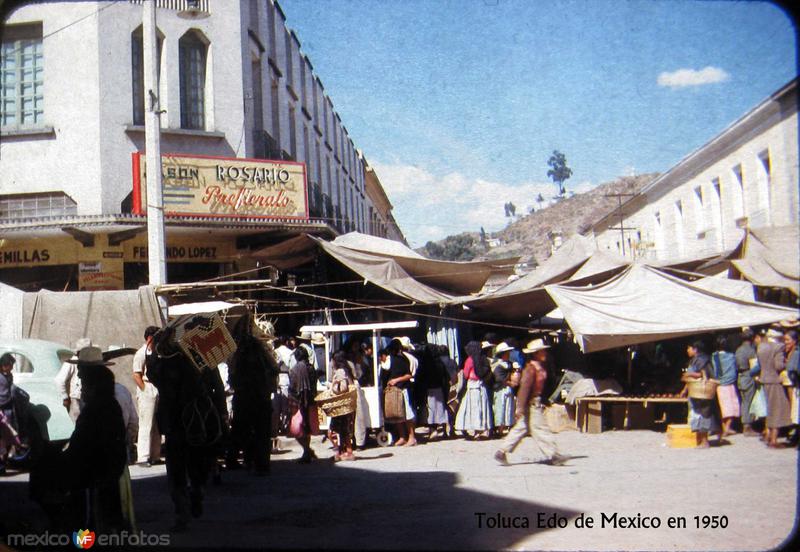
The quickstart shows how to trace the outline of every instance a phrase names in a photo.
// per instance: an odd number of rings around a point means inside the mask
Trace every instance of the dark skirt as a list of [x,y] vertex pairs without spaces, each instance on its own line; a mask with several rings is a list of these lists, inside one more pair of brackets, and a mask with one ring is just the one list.
[[338,434],[339,438],[340,447],[347,443],[351,443],[354,433],[355,412],[345,415],[331,418],[330,426],[331,430]]
[[763,385],[767,400],[767,420],[766,424],[769,429],[775,429],[791,425],[790,406],[788,398],[783,386],[779,383],[769,383]]

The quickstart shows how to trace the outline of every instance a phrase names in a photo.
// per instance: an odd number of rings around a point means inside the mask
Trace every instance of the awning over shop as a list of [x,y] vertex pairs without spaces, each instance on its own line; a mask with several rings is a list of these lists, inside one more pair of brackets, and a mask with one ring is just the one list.
[[356,232],[352,232],[336,238],[331,243],[335,246],[392,259],[409,275],[420,282],[454,295],[475,293],[481,290],[490,275],[500,273],[510,276],[519,257],[515,257],[497,260],[460,262],[435,260],[426,258],[399,242]]
[[336,245],[319,239],[314,239],[325,252],[351,270],[355,272],[368,281],[398,296],[423,304],[443,304],[448,302],[454,297],[418,281],[406,272],[398,262],[392,258],[368,253]]
[[800,295],[800,254],[798,245],[800,241],[800,231],[797,226],[783,226],[752,229],[748,229],[744,241],[742,258],[731,262],[742,275],[746,279],[756,285],[766,287],[780,287],[788,289],[795,295]]
[[510,275],[519,257],[490,261],[462,262],[442,261],[427,259],[401,243],[352,231],[329,242],[307,235],[303,235],[254,251],[251,256],[284,271],[312,261],[320,249],[369,281],[400,296],[422,303],[446,303],[455,296],[479,292],[490,276],[499,274]]
[[547,285],[546,290],[561,310],[584,352],[592,352],[662,339],[667,339],[725,329],[773,323],[795,314],[794,310],[763,303],[741,300],[702,288],[647,265],[634,264],[609,280],[593,286],[577,286],[566,284]]

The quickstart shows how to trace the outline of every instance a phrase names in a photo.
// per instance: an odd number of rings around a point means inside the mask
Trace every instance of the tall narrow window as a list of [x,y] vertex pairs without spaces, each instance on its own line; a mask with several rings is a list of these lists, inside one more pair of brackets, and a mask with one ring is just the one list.
[[181,128],[205,130],[205,96],[206,74],[207,46],[196,32],[190,31],[181,38],[179,42],[180,101],[181,115]]
[[732,168],[733,178],[732,192],[734,197],[733,198],[734,216],[738,219],[746,215],[744,205],[745,205],[744,198],[744,186],[742,169],[742,165],[738,164]]
[[9,129],[35,127],[43,123],[44,93],[43,71],[44,67],[42,40],[42,26],[38,25],[10,26],[4,29],[3,41],[0,47],[0,127]]
[[271,80],[271,108],[272,130],[274,140],[280,145],[280,114],[279,91],[279,83],[278,79],[273,77]]
[[[144,68],[144,61],[142,28],[140,27],[131,34],[131,41],[132,105],[132,121],[134,125],[144,125],[145,113]],[[160,66],[163,43],[163,38],[159,33],[157,37],[157,78],[160,78]],[[158,87],[158,81],[155,86]]]
[[705,231],[704,204],[701,186],[694,187],[694,204],[695,218],[696,232],[700,233]]
[[758,156],[760,168],[759,186],[759,206],[765,213],[767,221],[769,219],[770,202],[771,188],[771,160],[769,150],[763,150]]
[[713,201],[715,205],[711,206],[714,211],[714,218],[717,229],[721,231],[722,223],[722,205],[721,184],[719,178],[712,179]]
[[297,153],[296,110],[294,106],[289,107],[289,141],[290,153],[292,160],[297,160]]

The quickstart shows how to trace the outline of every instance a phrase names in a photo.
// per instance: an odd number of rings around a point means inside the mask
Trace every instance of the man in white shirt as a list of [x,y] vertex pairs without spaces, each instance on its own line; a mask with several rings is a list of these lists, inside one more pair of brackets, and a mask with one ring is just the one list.
[[137,386],[137,400],[139,415],[139,424],[137,444],[137,464],[144,467],[148,467],[160,463],[161,443],[161,437],[156,422],[155,415],[158,402],[158,392],[155,386],[148,380],[146,372],[146,360],[151,351],[153,336],[159,331],[159,327],[149,326],[144,333],[145,344],[134,353],[133,364],[133,379]]
[[[67,410],[71,419],[75,423],[80,413],[81,399],[81,383],[76,364],[77,356],[73,355],[71,359],[74,362],[64,362],[54,379],[57,388],[63,404]],[[79,351],[84,348],[92,346],[91,339],[85,337],[78,340],[75,345],[75,351]]]

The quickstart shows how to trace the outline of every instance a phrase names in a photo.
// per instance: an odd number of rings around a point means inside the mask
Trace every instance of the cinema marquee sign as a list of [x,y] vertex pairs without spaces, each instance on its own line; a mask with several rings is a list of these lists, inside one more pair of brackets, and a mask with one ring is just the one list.
[[[197,216],[279,219],[308,219],[308,198],[304,163],[231,158],[173,155],[162,155],[163,202],[165,214]],[[146,171],[144,154],[136,151],[133,155],[133,209],[135,214],[146,214]]]

